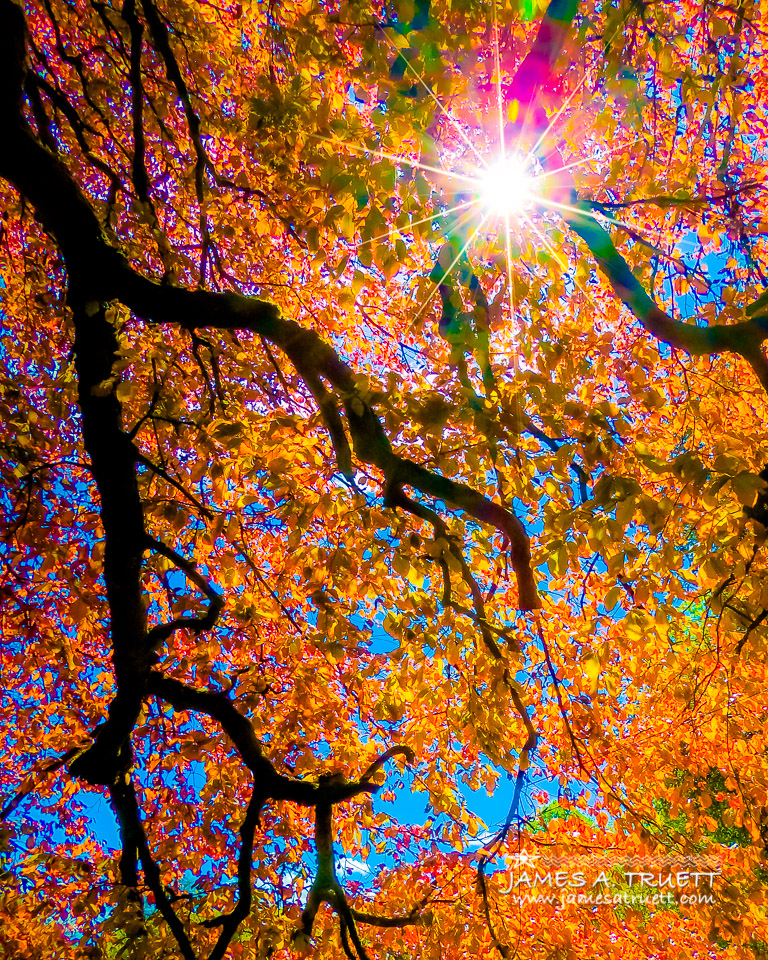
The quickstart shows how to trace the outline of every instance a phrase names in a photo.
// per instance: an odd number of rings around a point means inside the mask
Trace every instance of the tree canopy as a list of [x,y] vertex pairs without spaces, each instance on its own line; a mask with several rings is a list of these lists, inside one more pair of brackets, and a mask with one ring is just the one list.
[[761,957],[766,943],[768,526],[766,153],[768,4],[754,0],[382,0],[27,0],[0,0],[0,469],[2,476],[0,945],[9,957],[282,957],[418,958]]

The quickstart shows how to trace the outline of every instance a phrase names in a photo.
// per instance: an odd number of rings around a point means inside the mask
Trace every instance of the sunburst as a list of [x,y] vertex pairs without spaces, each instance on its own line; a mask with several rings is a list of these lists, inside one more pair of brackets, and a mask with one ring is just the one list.
[[491,215],[508,217],[517,215],[534,206],[537,186],[536,177],[532,174],[530,161],[516,153],[500,158],[489,165],[479,178],[480,201],[484,210]]
[[[496,117],[489,127],[460,122],[449,104],[442,101],[406,57],[406,69],[436,103],[446,125],[440,154],[419,154],[417,146],[399,154],[356,145],[334,138],[318,137],[340,148],[419,171],[431,182],[434,213],[363,242],[372,243],[407,234],[413,227],[441,219],[444,225],[434,233],[434,243],[444,243],[453,237],[451,261],[437,283],[433,282],[424,300],[417,306],[411,327],[421,318],[439,288],[462,260],[468,257],[479,236],[485,249],[490,235],[484,228],[496,224],[505,265],[507,297],[507,334],[513,346],[518,334],[514,296],[515,250],[526,236],[546,250],[561,270],[568,271],[567,254],[554,248],[549,233],[554,216],[591,214],[568,203],[574,186],[573,170],[601,165],[615,151],[631,149],[633,143],[622,143],[613,149],[572,161],[561,161],[557,146],[551,159],[541,155],[554,142],[556,128],[588,78],[586,74],[541,128],[540,118],[530,130],[529,117],[542,112],[531,108],[510,133],[510,124],[506,123],[498,21],[497,0],[493,0],[492,47]],[[403,53],[387,34],[386,28],[381,31],[394,52]],[[605,220],[624,227],[620,220],[607,216]],[[591,298],[573,277],[583,294]],[[547,162],[557,156],[558,163]]]

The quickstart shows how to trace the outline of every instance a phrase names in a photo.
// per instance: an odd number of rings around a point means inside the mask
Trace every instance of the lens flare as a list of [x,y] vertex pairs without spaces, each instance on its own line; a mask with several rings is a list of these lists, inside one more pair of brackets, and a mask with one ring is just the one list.
[[481,202],[488,215],[508,216],[520,213],[532,205],[534,180],[529,163],[521,156],[512,155],[497,161],[484,170],[480,178],[480,196]]

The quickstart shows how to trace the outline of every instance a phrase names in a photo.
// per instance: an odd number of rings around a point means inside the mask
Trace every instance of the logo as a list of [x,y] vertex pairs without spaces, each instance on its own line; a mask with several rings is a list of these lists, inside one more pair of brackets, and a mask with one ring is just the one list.
[[626,858],[601,856],[564,857],[549,857],[527,851],[522,851],[509,857],[509,872],[497,874],[500,893],[521,904],[534,903],[671,907],[675,905],[712,904],[717,902],[713,891],[716,878],[722,874],[718,864],[712,857],[651,856]]

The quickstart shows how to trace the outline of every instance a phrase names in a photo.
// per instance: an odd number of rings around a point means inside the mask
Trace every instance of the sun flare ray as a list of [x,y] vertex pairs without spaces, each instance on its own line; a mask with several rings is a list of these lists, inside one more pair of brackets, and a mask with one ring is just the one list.
[[[449,110],[444,106],[431,88],[423,79],[408,60],[403,56],[406,67],[421,84],[438,107],[454,126],[456,130],[465,143],[475,155],[481,165],[485,165],[484,159],[476,147],[467,135],[465,131],[459,123],[451,114]],[[390,46],[398,55],[402,55],[402,53],[387,35],[386,31],[382,31],[383,36]]]
[[561,269],[566,270],[568,266],[567,262],[561,262],[560,255],[543,232],[541,232],[534,222],[524,215],[523,216],[526,225],[545,246],[557,264]]
[[413,328],[416,323],[439,288],[444,282],[454,267],[459,261],[484,225],[489,216],[484,215],[475,229],[460,249],[458,253],[444,273],[440,280],[434,284],[432,289],[424,302],[411,322],[409,330]]
[[[583,77],[559,107],[542,133],[536,143],[531,149],[531,154],[537,154],[538,149],[549,135],[557,122],[578,92],[583,88],[589,76],[586,71]],[[622,17],[609,39],[605,41],[606,45],[610,45],[623,27],[630,14],[631,9],[630,5],[626,14]]]
[[479,200],[472,200],[454,206],[444,210],[440,210],[429,216],[412,222],[401,228],[394,228],[387,233],[377,236],[361,242],[358,246],[364,246],[370,243],[376,242],[398,234],[404,235],[410,232],[413,227],[424,224],[436,219],[476,205]]
[[[592,218],[599,224],[599,220],[594,214],[583,209],[546,198],[540,198],[539,201],[543,206],[557,211],[561,211],[582,216],[586,219]],[[612,224],[628,232],[641,235],[645,234],[647,238],[646,242],[652,242],[653,232],[647,228],[639,225],[633,225],[604,214],[600,214],[600,219]]]
[[537,154],[540,147],[546,140],[559,119],[563,114],[571,101],[584,86],[590,74],[586,73],[559,107],[549,121],[546,127],[530,150],[532,154]]
[[381,159],[389,160],[398,165],[403,164],[413,168],[443,176],[449,179],[460,180],[476,188],[480,182],[478,177],[464,174],[444,168],[430,165],[401,156],[365,147],[361,147],[344,140],[336,139],[317,134],[309,134],[314,138],[330,144],[336,147],[343,147],[355,153]]
[[506,154],[505,137],[502,106],[501,73],[499,42],[499,36],[498,13],[497,0],[494,0],[493,6],[494,18],[494,48],[496,80],[497,102],[499,125],[499,139],[501,151],[501,157],[506,159]]
[[508,212],[505,216],[506,252],[507,279],[508,289],[509,308],[510,312],[509,319],[509,331],[511,339],[513,375],[517,377],[519,370],[519,360],[517,352],[517,346],[518,340],[515,328],[515,321],[514,284],[512,266],[512,257],[511,236],[509,218]]
[[[534,233],[542,242],[546,247],[559,267],[563,270],[567,270],[568,266],[567,262],[561,262],[559,256],[558,252],[552,245],[547,238],[532,221],[528,220],[527,222]],[[593,298],[585,288],[581,284],[574,274],[570,279],[594,308],[599,311],[599,309]]]
[[619,151],[630,148],[642,139],[639,137],[627,144],[622,144],[608,151],[600,157],[585,157],[580,159],[563,165],[554,169],[545,168],[543,173],[538,175],[536,179],[542,181],[561,173],[597,162],[611,156]]

